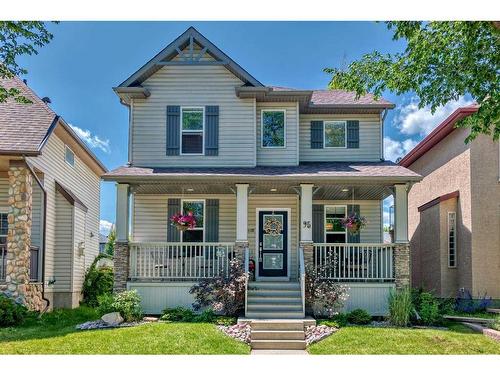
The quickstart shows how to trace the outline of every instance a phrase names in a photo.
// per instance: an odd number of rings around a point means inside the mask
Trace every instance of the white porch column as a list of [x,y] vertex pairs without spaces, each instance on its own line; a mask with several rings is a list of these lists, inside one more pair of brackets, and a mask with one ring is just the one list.
[[313,184],[301,184],[300,211],[300,243],[312,243],[312,212]]
[[394,214],[395,216],[394,221],[395,243],[408,243],[408,186],[405,184],[395,184],[394,187],[395,194],[394,197]]
[[237,219],[236,232],[236,242],[247,242],[248,240],[248,184],[236,184],[237,191],[236,194],[237,205],[236,210]]
[[128,242],[129,236],[129,184],[117,184],[116,211],[116,242]]

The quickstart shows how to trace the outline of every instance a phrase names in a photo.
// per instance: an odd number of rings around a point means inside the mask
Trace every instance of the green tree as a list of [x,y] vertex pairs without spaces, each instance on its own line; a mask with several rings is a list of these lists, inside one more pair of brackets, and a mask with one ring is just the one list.
[[[17,58],[22,55],[31,55],[38,54],[37,48],[42,47],[50,42],[53,36],[47,29],[44,22],[34,21],[0,21],[0,79],[8,79],[16,75],[26,74],[27,70],[18,64]],[[19,102],[30,103],[30,100],[24,97],[18,89],[13,88],[7,89],[0,84],[0,103],[6,101],[10,96]]]
[[333,75],[328,86],[333,89],[342,89],[355,91],[358,97],[368,92],[372,92],[379,98],[384,90],[389,90],[399,95],[405,93],[414,93],[418,98],[420,107],[430,106],[432,113],[440,106],[469,93],[480,107],[477,113],[462,120],[458,126],[471,128],[471,133],[465,141],[469,142],[481,133],[492,135],[495,140],[500,136],[499,112],[500,108],[500,33],[498,24],[491,22],[426,22],[404,21],[402,22],[386,22],[388,29],[393,31],[393,40],[406,40],[406,46],[403,52],[392,54],[385,54],[375,51],[365,55],[359,60],[348,65],[347,69],[327,68],[323,70]]
[[104,249],[105,254],[107,254],[113,256],[114,252],[114,247],[116,239],[116,230],[114,226],[113,226],[110,231],[108,236],[108,240],[105,246],[105,251]]

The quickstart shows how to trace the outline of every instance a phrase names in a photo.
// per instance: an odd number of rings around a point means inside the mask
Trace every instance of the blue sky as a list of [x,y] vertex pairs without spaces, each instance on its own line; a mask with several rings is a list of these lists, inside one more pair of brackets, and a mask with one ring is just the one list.
[[[112,88],[123,81],[190,26],[194,26],[209,39],[260,81],[265,84],[301,88],[326,88],[330,77],[323,72],[323,68],[344,66],[350,62],[373,50],[391,53],[401,51],[404,47],[403,42],[395,42],[383,23],[367,22],[63,22],[48,25],[54,37],[50,44],[42,48],[37,56],[26,56],[18,59],[22,66],[28,69],[27,82],[41,97],[48,96],[52,101],[51,107],[77,130],[109,169],[125,164],[127,160],[128,115],[125,107],[121,105]],[[387,91],[383,96],[398,106],[388,114],[385,123],[385,157],[393,160],[407,152],[458,106],[468,104],[462,97],[458,102],[449,104],[432,115],[428,109],[418,109],[416,101],[411,94],[398,97]],[[115,189],[113,183],[102,183],[101,210],[102,227],[106,228],[115,218]]]

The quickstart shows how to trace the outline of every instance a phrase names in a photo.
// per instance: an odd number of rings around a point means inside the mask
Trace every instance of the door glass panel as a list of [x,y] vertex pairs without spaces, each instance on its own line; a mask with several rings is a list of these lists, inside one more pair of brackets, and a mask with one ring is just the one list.
[[263,269],[274,269],[281,270],[283,267],[283,254],[279,253],[265,253],[263,256]]
[[281,233],[280,235],[264,234],[263,249],[266,250],[283,250],[283,236]]

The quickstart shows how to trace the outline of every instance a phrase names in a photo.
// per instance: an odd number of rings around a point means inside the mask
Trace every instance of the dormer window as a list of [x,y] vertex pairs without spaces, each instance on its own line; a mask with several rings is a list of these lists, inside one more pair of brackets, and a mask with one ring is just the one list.
[[261,113],[261,126],[262,148],[285,148],[286,143],[285,136],[286,122],[285,118],[286,110],[263,110]]
[[200,155],[204,154],[203,144],[204,145],[203,139],[204,135],[204,107],[183,107],[181,111],[181,142],[182,148],[180,153],[185,154]]
[[65,148],[65,159],[66,163],[70,165],[72,167],[74,167],[75,163],[75,155],[73,151],[66,145]]

